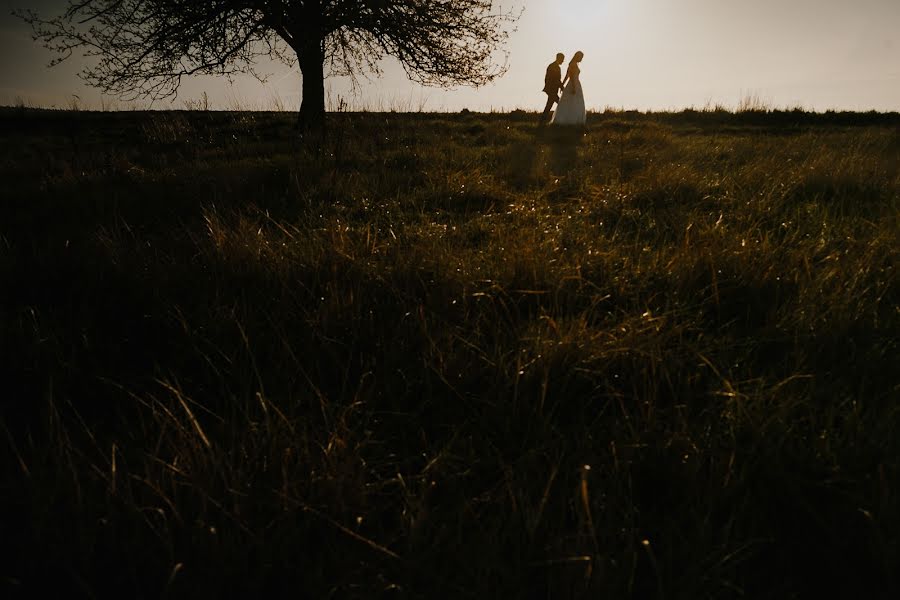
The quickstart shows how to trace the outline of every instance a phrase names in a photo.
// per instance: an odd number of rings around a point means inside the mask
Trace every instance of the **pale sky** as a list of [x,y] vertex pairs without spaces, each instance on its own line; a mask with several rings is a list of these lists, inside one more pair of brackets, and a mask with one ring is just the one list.
[[[644,110],[678,109],[719,104],[732,108],[749,95],[774,108],[900,111],[900,0],[517,0],[526,10],[509,41],[509,70],[505,77],[486,88],[445,91],[411,84],[395,61],[386,61],[382,78],[362,79],[362,89],[353,95],[346,80],[327,80],[333,102],[345,97],[351,108],[375,110],[481,110],[542,109],[546,97],[542,93],[544,69],[559,50],[568,58],[578,50],[585,52],[581,75],[588,107],[599,110],[608,107]],[[65,5],[64,0],[0,0],[0,105],[14,104],[19,98],[33,106],[67,106],[75,93],[87,107],[100,108],[100,92],[85,87],[75,75],[82,63],[75,59],[49,70],[46,66],[52,55],[30,39],[30,28],[8,14],[14,7],[32,7],[50,13]],[[264,69],[273,74],[266,86],[244,77],[230,86],[226,81],[205,77],[187,81],[173,107],[182,108],[184,99],[196,98],[206,91],[214,108],[274,108],[276,97],[289,110],[298,106],[301,80],[298,72],[276,64]]]

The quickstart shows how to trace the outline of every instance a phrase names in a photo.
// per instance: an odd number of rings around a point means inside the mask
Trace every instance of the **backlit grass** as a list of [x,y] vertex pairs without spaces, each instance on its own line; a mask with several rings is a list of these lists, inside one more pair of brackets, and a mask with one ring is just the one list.
[[592,114],[584,131],[535,130],[535,115],[338,114],[323,138],[298,140],[291,115],[272,113],[68,113],[10,110],[2,113],[0,254],[3,399],[3,539],[13,553],[0,567],[4,587],[22,595],[60,584],[77,595],[119,597],[220,596],[560,598],[877,597],[897,590],[895,567],[900,561],[900,415],[898,407],[900,120],[896,115],[757,113]]

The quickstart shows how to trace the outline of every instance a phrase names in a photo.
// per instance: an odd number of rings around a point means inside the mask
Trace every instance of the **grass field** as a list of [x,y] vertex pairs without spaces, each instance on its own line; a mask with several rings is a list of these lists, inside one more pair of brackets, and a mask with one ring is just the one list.
[[536,131],[532,114],[334,114],[324,138],[298,140],[292,115],[275,113],[88,113],[5,109],[0,112],[0,377],[1,536],[7,555],[0,565],[4,597],[29,597],[46,588],[68,588],[66,597],[551,598],[879,598],[900,592],[900,279],[900,115],[755,111],[591,114],[585,131]]

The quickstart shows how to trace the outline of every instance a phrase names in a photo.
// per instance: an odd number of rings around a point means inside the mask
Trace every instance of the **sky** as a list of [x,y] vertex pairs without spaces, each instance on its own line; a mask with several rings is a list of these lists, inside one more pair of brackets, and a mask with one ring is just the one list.
[[[541,109],[546,99],[542,93],[544,69],[559,51],[568,58],[578,50],[584,51],[581,77],[589,109],[673,110],[721,105],[732,109],[748,99],[772,108],[900,111],[900,0],[503,0],[502,6],[524,6],[525,10],[507,44],[509,70],[501,80],[485,87],[448,90],[421,87],[408,81],[396,60],[385,60],[382,76],[363,80],[355,92],[346,79],[332,78],[326,82],[331,109],[343,100],[349,109],[369,110],[430,111]],[[84,108],[131,107],[84,85],[75,75],[86,64],[78,56],[50,70],[50,53],[31,40],[29,27],[9,14],[13,8],[28,7],[50,15],[65,6],[65,0],[0,0],[0,106],[23,102],[31,106],[68,107],[76,100]],[[181,108],[206,92],[212,108],[295,109],[299,103],[301,79],[298,71],[275,63],[261,66],[270,76],[266,85],[242,76],[231,83],[221,78],[199,77],[186,81],[175,104],[157,103],[154,108]]]

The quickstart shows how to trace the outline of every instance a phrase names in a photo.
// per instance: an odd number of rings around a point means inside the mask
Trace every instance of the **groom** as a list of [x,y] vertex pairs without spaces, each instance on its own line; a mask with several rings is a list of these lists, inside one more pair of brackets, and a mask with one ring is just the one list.
[[556,60],[547,67],[545,75],[545,84],[543,90],[548,96],[547,103],[539,121],[539,125],[544,126],[549,120],[549,115],[554,103],[559,102],[559,92],[562,88],[561,65],[564,61],[564,54],[558,53],[556,56]]

